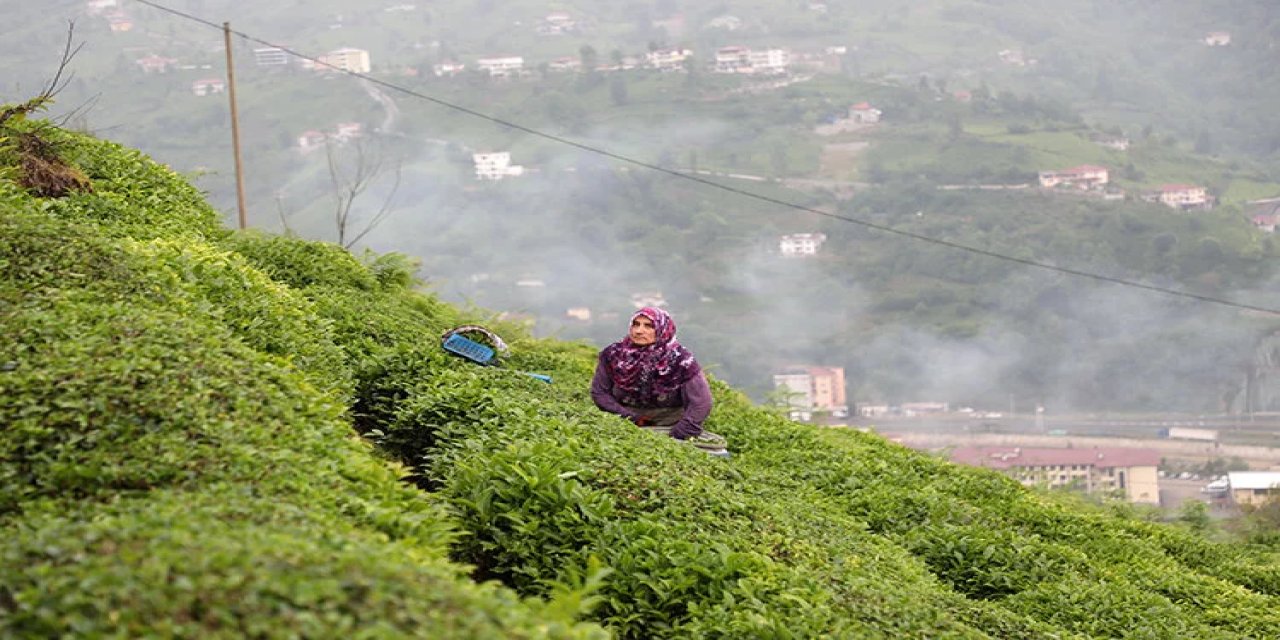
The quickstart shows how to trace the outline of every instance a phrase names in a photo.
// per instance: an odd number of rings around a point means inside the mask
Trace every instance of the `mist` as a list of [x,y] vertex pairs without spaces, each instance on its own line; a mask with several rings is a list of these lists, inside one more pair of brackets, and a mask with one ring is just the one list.
[[[309,130],[331,136],[340,122],[361,124],[366,165],[380,170],[353,199],[346,238],[364,234],[351,249],[416,255],[429,288],[449,301],[527,317],[535,334],[604,344],[621,337],[639,294],[661,293],[686,342],[712,372],[764,400],[777,370],[796,364],[845,367],[851,403],[941,402],[998,409],[1041,405],[1052,411],[1111,410],[1226,411],[1280,409],[1245,405],[1243,388],[1259,342],[1280,328],[1274,316],[1042,270],[892,236],[812,213],[816,209],[967,243],[988,242],[1009,255],[1269,308],[1280,299],[1273,238],[1254,229],[1246,215],[1252,200],[1280,196],[1280,122],[1273,109],[1280,82],[1263,62],[1280,32],[1278,10],[1266,3],[1166,3],[1178,10],[1091,4],[1050,20],[1041,5],[987,7],[967,15],[956,4],[884,2],[855,8],[823,3],[576,3],[565,10],[576,26],[548,35],[546,6],[534,3],[436,5],[388,2],[356,8],[338,3],[274,2],[270,9],[222,0],[174,0],[158,4],[245,32],[234,38],[251,227],[336,242],[334,185],[326,152],[350,173],[363,162],[351,142],[302,153],[297,140]],[[13,2],[14,35],[1,48],[15,74],[0,85],[4,101],[20,101],[48,79],[70,19],[84,48],[51,117],[73,115],[71,125],[140,149],[192,178],[234,226],[235,188],[225,95],[194,97],[193,80],[223,77],[221,32],[199,22],[137,3],[80,2],[33,9]],[[1212,213],[1171,212],[1133,198],[1084,211],[1070,200],[991,200],[976,192],[921,220],[902,193],[935,193],[941,184],[1035,181],[1036,172],[1081,163],[1037,139],[1000,160],[957,151],[966,140],[1012,145],[1024,129],[1032,135],[1119,133],[1135,142],[1128,154],[1084,150],[1136,192],[1164,182],[1205,182],[1220,200]],[[381,101],[350,75],[256,66],[252,51],[274,42],[313,57],[343,46],[368,49]],[[792,67],[777,77],[714,72],[716,50],[731,45],[788,50]],[[812,132],[868,100],[884,111],[881,123],[824,140]],[[1127,249],[1106,229],[1035,219],[1036,206],[1062,221],[1129,216],[1140,222]],[[477,180],[471,155],[504,150],[523,173],[498,180]],[[782,257],[777,243],[783,234],[822,232],[829,237],[815,256]],[[664,48],[690,49],[691,63],[667,72],[641,68],[646,53]],[[477,59],[524,55],[524,74],[493,79],[475,70]],[[867,145],[846,167],[822,154],[827,143]],[[1139,259],[1160,231],[1180,239],[1169,253]],[[595,56],[600,69],[556,72],[551,62]],[[163,73],[142,72],[137,61],[148,55],[176,61]],[[469,68],[457,76],[435,76],[434,65],[455,60]],[[1231,32],[1231,46],[1204,45],[1206,32]],[[955,95],[960,91],[993,96],[969,105]],[[591,310],[591,321],[566,315],[579,307]]]

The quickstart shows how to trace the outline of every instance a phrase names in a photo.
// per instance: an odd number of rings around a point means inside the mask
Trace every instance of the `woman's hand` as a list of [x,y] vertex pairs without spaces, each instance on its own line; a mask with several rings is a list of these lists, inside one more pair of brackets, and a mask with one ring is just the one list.
[[648,426],[652,423],[652,419],[648,416],[640,415],[635,417],[631,420],[638,426]]

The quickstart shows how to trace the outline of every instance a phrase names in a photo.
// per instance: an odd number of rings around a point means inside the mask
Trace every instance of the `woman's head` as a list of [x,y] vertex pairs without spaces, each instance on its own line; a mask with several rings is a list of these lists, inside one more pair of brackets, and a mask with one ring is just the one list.
[[662,346],[671,341],[674,337],[676,330],[674,321],[669,314],[660,308],[652,307],[645,307],[636,312],[632,317],[627,337],[633,346],[648,346],[654,344]]

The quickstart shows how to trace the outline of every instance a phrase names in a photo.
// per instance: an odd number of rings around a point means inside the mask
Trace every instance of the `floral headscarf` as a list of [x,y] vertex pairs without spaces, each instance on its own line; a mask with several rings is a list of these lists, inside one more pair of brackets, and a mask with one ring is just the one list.
[[635,345],[629,336],[606,347],[602,354],[614,386],[613,395],[622,404],[634,407],[653,407],[665,402],[686,382],[701,372],[700,366],[691,352],[675,340],[676,326],[671,316],[660,308],[644,307],[631,316],[632,323],[639,316],[645,316],[654,323],[655,343],[648,345]]

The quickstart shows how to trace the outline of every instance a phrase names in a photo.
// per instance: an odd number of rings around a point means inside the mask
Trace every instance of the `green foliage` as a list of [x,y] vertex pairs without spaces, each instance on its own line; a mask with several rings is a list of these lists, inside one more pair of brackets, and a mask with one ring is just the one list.
[[[503,368],[481,367],[438,349],[440,333],[472,317],[413,289],[412,267],[402,256],[357,260],[330,244],[146,222],[162,202],[174,207],[186,192],[67,198],[56,205],[10,189],[0,192],[0,365],[0,634],[18,637],[77,636],[342,637],[439,637],[620,638],[895,638],[1274,637],[1280,634],[1280,566],[1272,556],[1213,542],[1177,527],[1136,520],[1025,488],[993,472],[958,467],[866,434],[794,425],[713,378],[716,408],[706,426],[727,436],[735,456],[727,462],[594,409],[587,393],[595,352],[584,345],[530,339],[513,325],[495,324],[515,352]],[[168,173],[146,163],[138,183],[162,189]],[[511,372],[532,369],[554,375],[553,386]],[[95,166],[133,170],[124,152]],[[169,213],[176,220],[201,218],[203,204]]]

